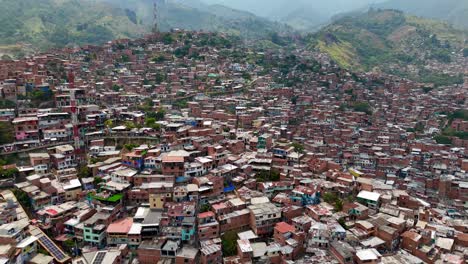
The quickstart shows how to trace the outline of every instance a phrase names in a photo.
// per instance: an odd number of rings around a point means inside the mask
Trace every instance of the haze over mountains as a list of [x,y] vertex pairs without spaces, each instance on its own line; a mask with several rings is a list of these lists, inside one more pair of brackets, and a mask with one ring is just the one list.
[[220,4],[241,10],[245,10],[260,16],[285,23],[298,29],[308,31],[317,29],[327,23],[335,15],[361,9],[365,9],[373,4],[382,2],[385,0],[331,0],[327,1],[315,0],[257,0],[202,0],[206,3],[213,4]]
[[468,0],[329,0],[327,1],[315,0],[212,0],[202,0],[206,3],[211,4],[220,4],[241,10],[245,10],[260,16],[285,23],[297,29],[308,31],[315,30],[325,25],[331,21],[335,15],[356,11],[364,11],[371,7],[387,9],[397,9],[413,15],[425,17],[445,20],[459,27],[468,27]]
[[464,28],[468,28],[468,0],[390,0],[385,2],[373,5],[376,7],[381,8],[394,8],[415,15],[424,17],[444,20],[449,22],[458,27]]

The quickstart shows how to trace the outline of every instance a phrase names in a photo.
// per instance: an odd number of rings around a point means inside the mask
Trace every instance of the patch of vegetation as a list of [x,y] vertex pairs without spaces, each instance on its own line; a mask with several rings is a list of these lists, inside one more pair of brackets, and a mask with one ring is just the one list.
[[337,212],[340,212],[343,208],[343,202],[336,194],[327,192],[323,195],[323,199],[325,202],[330,204],[334,206],[334,210]]
[[160,124],[156,123],[156,118],[153,118],[149,117],[151,118],[146,118],[145,122],[145,126],[153,129],[157,131],[159,131],[161,128]]
[[297,142],[294,142],[290,145],[293,147],[296,152],[300,153],[304,153],[304,149],[305,149],[303,145]]
[[81,178],[85,178],[92,177],[93,173],[92,172],[89,168],[88,166],[84,165],[85,166],[81,166],[78,170],[78,177]]
[[93,183],[96,187],[97,186],[104,181],[101,177],[94,177]]
[[15,139],[13,126],[8,122],[0,122],[0,145],[7,144],[14,142],[14,138]]
[[17,176],[19,172],[17,168],[3,169],[3,166],[0,166],[0,179],[11,179],[16,177]]
[[[340,18],[317,33],[312,35],[309,40],[310,46],[328,54],[337,63],[343,67],[364,70],[371,70],[377,67],[381,70],[391,73],[403,73],[406,66],[410,64],[417,66],[424,66],[426,60],[431,59],[444,63],[452,62],[452,52],[458,52],[463,34],[446,23],[426,19],[422,19],[406,15],[400,11],[394,10],[381,10],[371,9],[367,13],[350,15]],[[433,82],[439,85],[449,82],[458,82],[459,78],[453,79],[446,76],[432,76],[422,73],[417,76],[403,76],[411,79],[424,78],[429,82]],[[395,64],[401,66],[400,70],[395,71],[395,67],[387,67]]]
[[222,243],[222,247],[223,257],[233,256],[237,254],[237,241],[238,237],[237,236],[237,232],[233,231],[229,231],[224,233],[221,237]]
[[448,117],[450,121],[450,123],[455,119],[461,119],[465,121],[468,121],[468,110],[458,110],[448,114]]
[[211,210],[211,208],[210,204],[203,204],[200,208],[200,213],[207,212]]
[[133,15],[121,9],[114,8],[102,3],[98,3],[89,1],[80,1],[64,0],[60,1],[48,0],[34,1],[36,0],[22,0],[20,1],[1,1],[2,7],[2,12],[0,16],[0,23],[3,27],[0,31],[0,42],[4,44],[12,44],[20,42],[30,43],[39,48],[62,47],[69,44],[99,44],[120,37],[134,37],[144,33],[144,28],[136,23]]
[[131,151],[135,148],[139,146],[140,145],[129,143],[131,144],[125,144],[124,147],[126,150]]
[[13,192],[16,198],[23,208],[27,211],[28,211],[33,208],[32,207],[31,201],[27,193],[20,189],[14,189]]
[[461,74],[454,76],[442,73],[428,72],[422,72],[420,75],[419,81],[425,83],[432,83],[437,87],[450,85],[457,84],[462,84],[464,83],[464,79],[462,74]]
[[8,100],[0,100],[0,107],[1,109],[8,108],[14,108],[16,107],[16,103],[12,101]]
[[435,136],[434,138],[438,144],[451,145],[452,143],[452,142],[451,138],[450,138],[446,136],[440,135]]
[[158,111],[154,112],[155,111],[146,113],[147,118],[153,118],[157,121],[160,121],[164,119],[165,115],[165,113],[166,113],[164,109],[160,108]]
[[180,109],[185,108],[189,107],[188,106],[188,101],[184,99],[185,100],[177,100],[176,103],[175,101],[173,105],[178,108]]
[[257,173],[255,179],[256,177],[257,182],[273,182],[280,181],[280,173],[277,171],[273,169],[269,171],[266,171],[264,170]]
[[372,114],[372,110],[370,104],[366,102],[356,102],[351,105],[351,106],[354,111],[359,112],[363,112],[367,114],[367,115],[371,115]]

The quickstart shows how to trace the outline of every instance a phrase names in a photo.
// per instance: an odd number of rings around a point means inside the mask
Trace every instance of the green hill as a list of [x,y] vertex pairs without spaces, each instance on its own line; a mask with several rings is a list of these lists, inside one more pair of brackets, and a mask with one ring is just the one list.
[[[175,28],[179,28],[191,30],[200,30],[222,32],[229,33],[249,38],[265,37],[273,32],[288,31],[292,31],[290,28],[280,23],[273,22],[259,17],[247,12],[234,9],[221,5],[208,5],[196,0],[173,0],[171,1],[158,1],[158,21],[161,30],[166,31]],[[108,3],[126,10],[130,10],[135,13],[140,22],[150,27],[153,22],[153,0],[97,0],[103,2]]]
[[[19,56],[33,51],[73,45],[94,44],[101,44],[107,41],[118,38],[134,38],[149,32],[153,22],[153,0],[9,0],[0,0],[0,50],[0,57],[5,54]],[[178,0],[159,5],[158,12],[160,28],[164,31],[174,28],[223,32],[235,34],[244,37],[261,37],[268,36],[273,32],[291,30],[287,27],[256,16],[250,13],[236,10],[218,5],[206,5],[194,0]]]
[[15,45],[19,42],[32,44],[36,47],[41,48],[61,47],[71,44],[80,44],[91,43],[95,44],[102,43],[114,38],[125,37],[134,37],[143,33],[145,28],[131,20],[132,14],[120,9],[101,4],[94,1],[80,0],[0,0],[0,23],[2,26],[0,29],[0,45]]
[[[368,12],[357,15],[352,15],[341,18],[324,28],[310,38],[311,48],[316,48],[329,54],[337,63],[346,68],[352,68],[366,70],[376,69],[394,73],[407,74],[399,69],[411,65],[421,68],[429,60],[434,60],[444,64],[452,61],[455,54],[459,53],[463,45],[463,32],[453,28],[448,23],[405,15],[403,12],[394,10],[369,10]],[[408,76],[416,79],[421,76]]]
[[421,16],[422,17],[438,19],[446,21],[460,28],[468,28],[468,0],[390,0],[383,3],[377,4],[374,7],[381,8],[386,8],[397,9],[413,15]]

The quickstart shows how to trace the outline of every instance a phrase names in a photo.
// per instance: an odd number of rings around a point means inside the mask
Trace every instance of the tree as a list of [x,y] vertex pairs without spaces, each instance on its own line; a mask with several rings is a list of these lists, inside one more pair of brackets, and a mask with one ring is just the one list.
[[130,59],[128,55],[125,54],[121,56],[121,61],[124,63],[126,63],[130,61]]
[[437,135],[439,136],[435,136],[435,138],[434,138],[438,144],[449,145],[453,144],[452,143],[452,139],[449,137],[441,135]]
[[348,230],[349,228],[346,224],[346,222],[344,218],[339,218],[337,222],[345,229]]
[[295,151],[299,153],[303,153],[305,148],[304,147],[303,145],[297,142],[293,142],[291,145],[294,149]]
[[164,55],[159,55],[155,57],[152,59],[153,62],[160,63],[164,62],[166,59]]
[[361,112],[363,112],[369,115],[373,114],[372,113],[371,106],[366,102],[357,102],[353,104],[353,107],[354,111]]
[[342,210],[343,208],[343,202],[336,194],[328,192],[323,195],[323,198],[324,202],[328,203],[334,206],[334,210],[338,212]]
[[135,123],[131,121],[126,121],[124,124],[127,129],[132,129],[136,127]]
[[14,133],[13,126],[8,123],[10,122],[0,122],[0,145],[6,144],[14,142]]
[[206,212],[210,211],[211,208],[210,204],[203,204],[200,209],[200,213]]
[[113,120],[109,119],[104,122],[104,123],[106,127],[110,128],[114,127]]
[[337,213],[338,212],[342,211],[343,207],[343,201],[341,199],[337,199],[335,202],[334,209]]
[[172,44],[174,42],[174,38],[173,37],[170,33],[167,33],[163,35],[162,38],[162,42],[167,45],[170,44]]
[[151,117],[152,118],[147,118],[145,121],[145,126],[153,129],[159,131],[161,128],[160,124],[156,123],[156,119]]
[[156,117],[155,115],[156,120],[158,120],[159,121],[164,119],[165,115],[165,113],[166,113],[164,109],[160,108],[162,109],[159,109],[156,113]]
[[146,114],[147,118],[154,118],[157,120],[155,121],[160,121],[164,119],[165,114],[165,110],[161,108],[158,111],[154,112],[149,112]]
[[119,85],[115,84],[112,86],[112,90],[116,91],[114,92],[119,92],[121,88]]
[[274,181],[272,182],[279,181],[280,179],[280,173],[276,170],[273,169],[269,171],[265,170],[263,170],[261,171],[256,174],[256,180],[259,182],[269,182]]
[[156,84],[160,84],[166,80],[166,76],[160,73],[157,73],[155,77],[155,82]]
[[94,179],[93,183],[96,187],[97,186],[102,182],[103,182],[103,179],[100,177],[94,177]]
[[333,193],[328,192],[323,195],[323,199],[326,203],[330,203],[330,204],[335,202],[337,198],[337,196]]
[[251,75],[247,72],[243,72],[242,75],[243,79],[247,80],[251,80],[252,79]]
[[13,192],[18,202],[22,205],[25,210],[27,209],[31,209],[32,208],[31,201],[27,193],[20,189],[14,189]]
[[81,166],[78,170],[78,177],[81,178],[85,178],[90,177],[92,176],[92,172],[89,168],[88,166]]
[[17,168],[3,169],[2,165],[1,167],[0,165],[0,178],[4,179],[8,179],[15,178],[18,174],[19,172]]
[[229,232],[225,232],[221,237],[222,243],[222,247],[223,255],[224,257],[236,255],[237,253],[237,232],[233,231],[227,231]]
[[125,144],[124,147],[126,150],[131,151],[135,148],[139,146],[136,144]]
[[298,96],[293,96],[291,99],[291,103],[295,105],[297,104],[297,102]]

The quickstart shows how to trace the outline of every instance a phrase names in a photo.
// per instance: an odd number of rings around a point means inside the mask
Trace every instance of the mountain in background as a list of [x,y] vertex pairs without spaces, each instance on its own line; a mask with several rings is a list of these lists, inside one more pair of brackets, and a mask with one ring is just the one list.
[[92,1],[68,0],[0,0],[0,54],[3,49],[10,47],[22,46],[30,44],[30,48],[48,48],[65,46],[70,44],[101,43],[115,38],[124,37],[133,37],[143,33],[144,31],[143,27],[134,21],[131,14],[120,9]]
[[[180,28],[190,30],[200,30],[224,32],[245,37],[263,37],[273,32],[284,31],[292,31],[292,29],[282,24],[274,22],[245,11],[241,11],[220,5],[209,5],[197,0],[158,0],[158,22],[161,30],[166,31],[175,28]],[[150,26],[153,22],[153,0],[98,0],[121,8],[125,10],[130,10],[135,13],[140,23]]]
[[360,9],[366,9],[371,5],[382,2],[383,0],[329,0],[325,1],[319,0],[235,0],[201,0],[208,4],[220,4],[241,10],[245,10],[266,18],[288,24],[298,30],[309,31],[316,30],[328,23],[333,16],[340,13],[344,13]]
[[423,17],[443,20],[451,23],[457,27],[462,28],[468,28],[468,0],[388,0],[386,2],[372,5],[376,8],[389,9],[387,8],[397,9],[405,12],[411,14]]
[[[118,38],[132,38],[144,35],[151,31],[153,20],[153,0],[10,0],[0,0],[0,57],[4,54],[20,56],[35,50],[41,50],[70,45],[99,44]],[[174,28],[180,28],[190,30],[199,30],[225,32],[245,37],[263,37],[278,31],[292,31],[292,29],[284,25],[258,17],[253,14],[218,5],[207,5],[196,0],[178,0],[166,1],[165,5],[159,0],[158,12],[160,29],[164,31]]]
[[409,68],[414,69],[413,76],[407,75],[417,80],[425,74],[424,67],[428,61],[435,61],[441,63],[450,63],[454,58],[455,54],[459,54],[464,45],[464,32],[456,29],[448,23],[444,22],[405,15],[403,12],[395,10],[372,10],[356,15],[351,15],[338,19],[315,34],[310,39],[310,47],[328,53],[332,59],[345,68],[350,68],[366,70],[380,70],[401,75],[406,75]]

